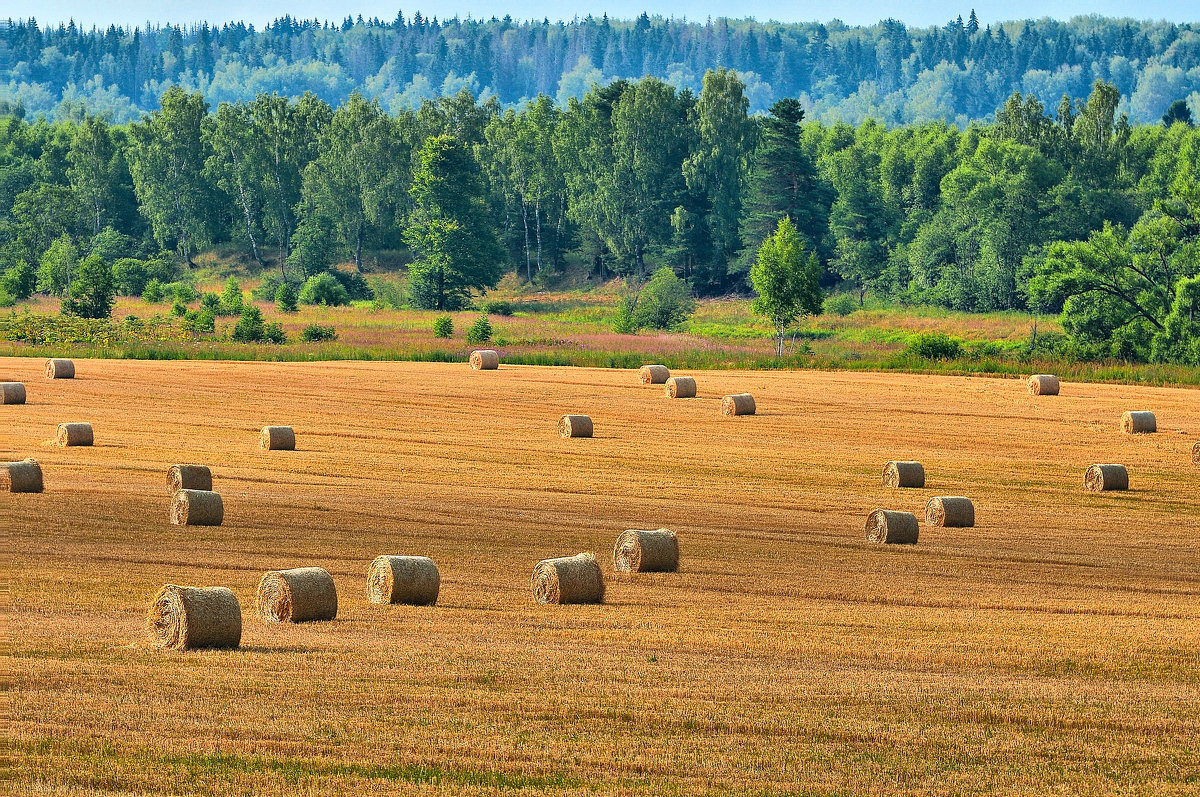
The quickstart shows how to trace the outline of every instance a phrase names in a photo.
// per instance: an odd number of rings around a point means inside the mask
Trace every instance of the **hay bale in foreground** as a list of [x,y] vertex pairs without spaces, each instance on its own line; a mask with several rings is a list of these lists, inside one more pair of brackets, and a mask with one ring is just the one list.
[[298,622],[334,620],[336,616],[338,604],[335,583],[330,573],[322,567],[302,567],[280,571],[267,571],[260,581],[257,594],[259,615],[268,622]]
[[867,540],[874,543],[899,544],[917,544],[919,535],[919,524],[915,515],[905,512],[877,509],[869,513],[866,524],[866,532]]
[[242,628],[241,608],[236,596],[230,589],[223,587],[188,587],[166,584],[152,599],[147,618],[146,627],[151,642],[158,647],[180,650],[203,648],[237,648],[240,643]]
[[602,603],[604,593],[604,583],[601,568],[592,553],[581,553],[574,556],[548,559],[541,561],[535,566],[532,577],[533,596],[538,603],[562,604]]
[[730,416],[753,415],[756,413],[756,407],[753,395],[746,393],[723,396],[721,401],[720,410],[722,415]]
[[1191,461],[1194,466],[1200,467],[1200,440],[1193,445],[1191,456]]
[[882,477],[882,486],[896,488],[923,488],[925,484],[925,473],[921,463],[914,461],[889,461],[885,466]]
[[24,384],[19,382],[4,382],[0,384],[0,404],[9,405],[26,404],[26,390]]
[[614,570],[618,572],[675,572],[678,568],[679,552],[677,535],[671,530],[661,528],[656,530],[625,530],[617,538],[613,554]]
[[1147,411],[1128,411],[1123,414],[1121,426],[1123,432],[1131,434],[1156,433],[1156,419],[1153,412]]
[[653,384],[662,384],[667,382],[670,377],[670,370],[665,366],[656,364],[642,366],[639,370],[639,380],[642,385]]
[[32,459],[27,459],[23,461],[0,463],[0,492],[21,493],[43,493],[43,475],[39,463]]
[[296,450],[296,439],[294,431],[291,426],[265,426],[260,433],[260,449],[265,450]]
[[94,442],[94,435],[91,423],[65,423],[59,424],[55,441],[56,445],[65,447],[82,446],[92,446]]
[[212,478],[210,469],[206,466],[190,464],[175,464],[168,469],[167,476],[168,491],[172,495],[181,490],[191,490],[212,491]]
[[497,351],[493,350],[476,350],[471,352],[469,359],[470,368],[474,370],[494,370],[498,368],[499,360],[499,355]]
[[170,509],[170,521],[172,525],[195,526],[220,526],[223,522],[223,501],[218,493],[210,491],[186,489],[182,489],[173,494]]
[[47,361],[45,370],[45,374],[48,379],[73,379],[75,376],[75,367],[72,360],[56,358],[52,358]]
[[1128,490],[1129,484],[1129,477],[1126,467],[1121,464],[1093,464],[1086,470],[1084,480],[1085,488],[1090,491],[1121,491]]
[[560,435],[564,438],[591,438],[593,435],[593,424],[591,418],[586,415],[564,415],[560,418],[559,427]]
[[1060,380],[1056,375],[1042,375],[1030,376],[1027,384],[1029,393],[1033,395],[1058,395],[1060,391]]
[[975,523],[975,512],[973,504],[969,498],[958,496],[951,497],[934,497],[927,502],[925,510],[926,523],[931,526],[940,527],[956,527],[960,528],[973,527]]
[[671,377],[666,382],[666,394],[671,398],[694,398],[697,394],[697,385],[695,379],[691,377]]
[[377,604],[436,605],[440,587],[440,573],[436,564],[430,557],[421,556],[381,555],[371,562],[367,575],[367,594],[369,602]]

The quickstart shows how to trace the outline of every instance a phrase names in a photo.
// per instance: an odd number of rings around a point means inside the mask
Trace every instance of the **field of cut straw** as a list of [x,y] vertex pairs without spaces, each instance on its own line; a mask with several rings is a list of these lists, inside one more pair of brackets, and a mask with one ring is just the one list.
[[[631,370],[522,367],[475,373],[464,363],[251,363],[76,360],[77,379],[48,382],[37,359],[0,358],[0,381],[25,381],[28,404],[0,407],[0,461],[34,456],[44,468],[44,494],[0,494],[10,560],[7,618],[9,781],[15,794],[356,794],[853,795],[1198,794],[1200,783],[1200,472],[1189,459],[1200,430],[1200,391],[1064,382],[1060,397],[1029,397],[1021,380],[840,372],[696,372],[700,398],[671,401]],[[163,583],[233,588],[243,609],[242,649],[180,653],[153,649],[143,635],[147,604]],[[336,621],[269,625],[255,614],[255,588],[266,570],[323,566],[338,584]],[[434,607],[369,605],[366,568],[382,553],[433,556],[441,571],[441,595]],[[975,528],[921,528],[917,546],[868,546],[863,527],[874,507],[922,513],[930,496],[970,496],[977,512]],[[530,575],[539,559],[595,551],[607,583],[604,605],[543,606],[532,601]],[[165,471],[174,463],[209,464],[226,513],[221,527],[171,527]],[[679,573],[613,574],[611,546],[624,528],[676,530]],[[1091,463],[1124,463],[1130,472],[1129,492],[1087,493],[1082,476]],[[879,478],[887,460],[920,460],[928,476],[925,489],[884,489]],[[93,448],[48,446],[59,422],[91,422]],[[258,430],[269,424],[295,427],[297,451],[260,451]],[[556,422],[566,412],[592,416],[594,439],[561,439]],[[1122,435],[1122,411],[1154,410],[1158,434]],[[719,416],[721,395],[753,393],[756,416]]]

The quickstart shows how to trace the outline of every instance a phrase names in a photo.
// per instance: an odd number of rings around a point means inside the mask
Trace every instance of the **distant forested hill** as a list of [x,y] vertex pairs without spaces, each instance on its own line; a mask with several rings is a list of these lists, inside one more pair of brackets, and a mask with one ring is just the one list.
[[627,21],[589,17],[567,23],[428,19],[419,14],[388,21],[347,18],[341,25],[281,18],[260,31],[239,22],[218,27],[82,30],[72,25],[43,29],[34,20],[0,23],[0,110],[78,119],[86,112],[106,114],[115,122],[129,121],[156,107],[164,90],[174,85],[202,92],[210,102],[252,100],[263,91],[298,97],[307,92],[338,106],[356,89],[391,112],[419,107],[423,99],[455,95],[466,86],[481,100],[493,95],[508,106],[544,93],[561,101],[582,96],[592,84],[650,75],[698,93],[705,71],[719,66],[735,69],[746,86],[751,112],[764,110],[780,97],[800,97],[811,120],[859,122],[872,117],[889,124],[943,120],[959,125],[991,115],[1014,90],[1035,95],[1052,109],[1063,95],[1085,97],[1096,79],[1116,85],[1132,121],[1156,122],[1174,99],[1186,98],[1192,108],[1200,108],[1200,22],[1181,25],[1090,16],[1063,22],[1046,19],[980,27],[973,14],[941,27],[915,29],[891,19],[866,28],[833,23],[780,24],[721,19],[700,23],[643,16]]

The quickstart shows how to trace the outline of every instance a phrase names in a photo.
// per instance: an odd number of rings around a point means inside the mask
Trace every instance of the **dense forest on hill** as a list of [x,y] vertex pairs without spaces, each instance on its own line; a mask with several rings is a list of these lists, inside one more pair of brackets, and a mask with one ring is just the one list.
[[66,313],[107,315],[112,292],[134,294],[186,277],[194,254],[215,245],[235,248],[279,282],[330,303],[369,294],[361,272],[375,268],[381,253],[408,263],[409,301],[414,306],[453,310],[510,271],[536,285],[573,264],[603,280],[622,275],[637,285],[664,267],[700,295],[748,291],[747,275],[764,240],[788,217],[827,288],[971,311],[1024,309],[1060,312],[1078,355],[1200,363],[1200,135],[1183,100],[1154,125],[1133,125],[1121,114],[1118,88],[1099,81],[1083,99],[1064,97],[1052,112],[1033,97],[1014,94],[995,112],[995,123],[959,129],[942,121],[898,127],[807,122],[801,102],[784,98],[765,116],[748,115],[747,88],[732,70],[706,73],[698,95],[650,77],[595,87],[562,108],[545,95],[515,110],[461,92],[393,115],[356,93],[336,109],[310,93],[295,101],[272,94],[212,108],[202,95],[172,87],[143,121],[115,126],[96,116],[60,123],[0,116],[0,299],[9,303],[37,291],[63,297]]
[[210,102],[249,101],[265,91],[296,98],[308,92],[335,106],[357,91],[391,113],[418,109],[424,100],[457,94],[462,87],[511,107],[545,93],[564,105],[569,97],[580,98],[594,84],[654,75],[677,88],[699,92],[704,73],[720,66],[738,71],[753,113],[765,111],[778,97],[799,97],[812,120],[859,123],[871,117],[888,125],[943,120],[963,128],[969,120],[986,118],[1014,91],[1031,94],[1052,108],[1062,96],[1084,97],[1097,79],[1114,84],[1125,100],[1121,108],[1135,122],[1156,122],[1171,101],[1182,98],[1200,108],[1200,25],[1083,16],[1066,22],[1044,19],[979,26],[973,12],[944,26],[918,29],[890,19],[869,27],[851,27],[837,22],[788,24],[722,19],[700,23],[643,16],[627,21],[589,17],[565,23],[542,21],[431,19],[418,13],[388,21],[346,18],[340,25],[285,17],[260,30],[244,25],[82,30],[73,24],[42,28],[32,19],[0,24],[0,101],[29,113],[76,119],[86,111],[126,123],[157,107],[159,96],[171,85],[202,93]]

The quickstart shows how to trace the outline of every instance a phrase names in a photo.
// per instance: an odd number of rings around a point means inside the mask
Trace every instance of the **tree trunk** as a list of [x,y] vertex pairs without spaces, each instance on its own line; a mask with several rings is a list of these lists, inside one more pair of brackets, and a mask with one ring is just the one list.
[[535,201],[535,214],[536,236],[537,250],[536,261],[539,273],[539,275],[542,269],[542,239],[541,228],[540,205],[540,198]]
[[357,226],[356,237],[355,260],[356,270],[361,273],[361,263],[363,243],[363,232],[361,223]]
[[524,235],[524,247],[527,270],[527,279],[532,284],[532,270],[530,252],[530,239],[528,219],[528,205],[523,196],[521,202],[521,206]]

